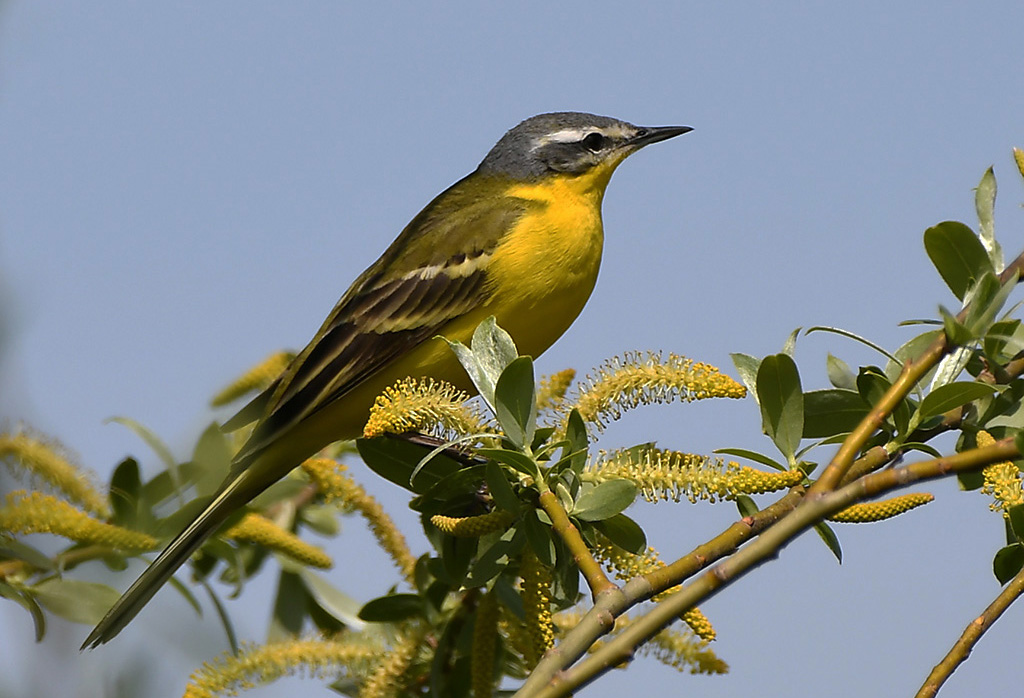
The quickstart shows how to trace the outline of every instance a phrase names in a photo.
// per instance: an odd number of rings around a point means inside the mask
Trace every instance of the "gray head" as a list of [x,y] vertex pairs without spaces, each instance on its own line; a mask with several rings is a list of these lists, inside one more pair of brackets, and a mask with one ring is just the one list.
[[507,132],[489,152],[478,168],[479,173],[507,176],[522,180],[534,179],[552,173],[580,175],[600,165],[615,167],[629,154],[648,144],[668,139],[693,130],[687,126],[640,127],[613,118],[577,112],[556,112],[531,117]]

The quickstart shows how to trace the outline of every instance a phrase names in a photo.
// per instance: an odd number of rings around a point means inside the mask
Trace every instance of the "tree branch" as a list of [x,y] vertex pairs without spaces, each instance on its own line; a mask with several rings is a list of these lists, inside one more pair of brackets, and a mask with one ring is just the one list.
[[915,696],[915,698],[932,698],[958,667],[967,659],[974,647],[984,634],[1011,604],[1024,594],[1024,569],[1021,569],[1009,582],[982,614],[971,622],[943,659],[935,666]]

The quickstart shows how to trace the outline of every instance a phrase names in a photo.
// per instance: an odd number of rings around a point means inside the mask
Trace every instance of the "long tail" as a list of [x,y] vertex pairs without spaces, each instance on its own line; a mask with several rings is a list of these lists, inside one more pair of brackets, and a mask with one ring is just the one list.
[[258,492],[254,492],[251,471],[242,470],[235,477],[223,485],[212,501],[193,522],[179,534],[118,600],[93,630],[82,645],[81,649],[94,648],[114,638],[139,612],[154,595],[229,516]]

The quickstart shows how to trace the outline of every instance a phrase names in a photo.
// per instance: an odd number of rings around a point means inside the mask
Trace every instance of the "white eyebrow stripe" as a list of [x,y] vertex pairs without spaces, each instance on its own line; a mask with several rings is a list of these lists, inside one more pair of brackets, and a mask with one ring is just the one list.
[[548,143],[553,142],[558,142],[562,143],[569,142],[579,142],[588,134],[600,130],[591,128],[583,129],[576,128],[574,129],[566,129],[545,135],[541,141]]

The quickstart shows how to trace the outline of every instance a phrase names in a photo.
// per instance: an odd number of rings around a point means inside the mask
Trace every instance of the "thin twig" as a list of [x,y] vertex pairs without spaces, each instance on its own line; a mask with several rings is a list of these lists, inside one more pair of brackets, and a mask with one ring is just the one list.
[[578,530],[572,523],[557,497],[552,491],[546,490],[539,495],[539,503],[552,522],[552,527],[568,548],[588,584],[595,599],[601,594],[618,588],[607,576],[582,538]]
[[960,472],[977,470],[991,463],[1018,458],[1020,454],[1012,440],[1007,439],[987,447],[870,474],[838,490],[824,494],[812,500],[807,499],[789,515],[767,530],[755,541],[717,565],[665,600],[573,667],[553,677],[543,685],[528,681],[516,695],[521,698],[556,698],[570,694],[631,657],[635,649],[666,627],[682,613],[707,599],[745,574],[778,554],[782,547],[829,515],[863,499],[870,498],[914,482],[939,478]]
[[933,698],[952,674],[969,656],[974,647],[985,633],[1011,604],[1024,594],[1024,569],[1021,569],[1006,585],[984,612],[970,623],[943,659],[933,669],[914,698]]

